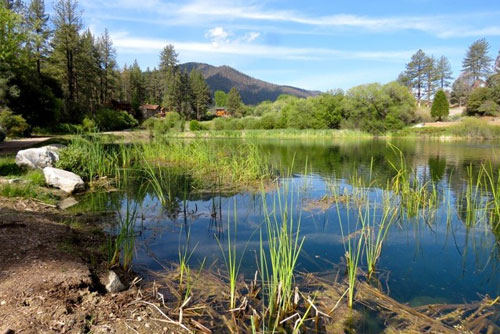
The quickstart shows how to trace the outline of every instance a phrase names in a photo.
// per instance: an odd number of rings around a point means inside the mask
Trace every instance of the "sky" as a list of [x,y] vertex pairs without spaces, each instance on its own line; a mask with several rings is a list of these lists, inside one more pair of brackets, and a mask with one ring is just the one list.
[[290,85],[312,90],[347,89],[362,84],[374,82],[385,83],[396,79],[412,55],[419,49],[437,57],[444,55],[450,60],[455,77],[459,75],[463,58],[469,45],[477,39],[486,38],[490,45],[490,56],[495,59],[500,49],[500,0],[453,1],[445,0],[340,1],[336,0],[276,0],[272,1],[208,0],[79,0],[84,22],[95,34],[101,34],[107,28],[113,40],[119,65],[131,64],[136,58],[142,69],[158,67],[160,52],[166,44],[173,44],[179,55],[180,62],[200,62],[218,66],[227,65],[256,78],[278,84]]

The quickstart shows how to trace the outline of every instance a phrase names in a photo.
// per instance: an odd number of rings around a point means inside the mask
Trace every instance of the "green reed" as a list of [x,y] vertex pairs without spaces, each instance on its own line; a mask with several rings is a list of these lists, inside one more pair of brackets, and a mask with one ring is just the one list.
[[367,277],[369,280],[375,271],[378,260],[381,254],[382,248],[388,232],[392,224],[396,220],[397,211],[390,197],[386,192],[383,196],[382,200],[383,204],[381,210],[376,203],[366,202],[363,212],[360,212],[359,218],[363,229],[364,249],[367,267]]
[[114,239],[108,241],[109,266],[114,266],[120,262],[120,256],[122,259],[122,266],[124,270],[128,270],[130,267],[132,262],[135,249],[135,226],[138,216],[137,206],[131,204],[128,199],[125,214],[123,214],[118,210],[117,214],[118,224],[118,232]]
[[[365,234],[362,226],[360,226],[361,219],[360,219],[362,207],[360,207],[355,210],[357,217],[354,231],[351,231],[351,203],[348,201],[344,203],[345,213],[345,221],[342,216],[341,203],[336,200],[336,210],[344,247],[347,273],[348,289],[348,306],[352,308],[354,300],[355,289],[356,287],[358,269],[362,255],[363,249],[363,241]],[[344,231],[344,223],[347,227],[347,235]]]
[[276,329],[282,319],[296,308],[294,300],[295,281],[294,272],[304,241],[304,237],[300,237],[300,213],[298,219],[294,218],[295,203],[294,192],[289,190],[289,186],[287,182],[283,187],[278,189],[273,198],[272,208],[269,207],[266,197],[266,193],[262,191],[262,196],[264,216],[264,226],[268,247],[264,247],[263,232],[260,232],[260,259],[259,270],[263,287],[264,297],[264,304],[267,308],[268,322],[269,328]]
[[224,251],[223,247],[220,241],[218,236],[216,236],[216,239],[223,256],[224,261],[228,274],[229,281],[230,285],[230,309],[236,309],[237,289],[237,280],[242,262],[246,249],[241,253],[238,260],[237,251],[237,222],[236,199],[234,203],[233,217],[234,231],[231,230],[231,224],[230,215],[228,215],[227,232],[227,251]]
[[185,141],[174,140],[170,141],[155,140],[151,143],[142,145],[141,149],[146,160],[152,161],[156,160],[168,165],[173,166],[181,167],[195,177],[204,180],[209,183],[214,183],[220,180],[225,185],[231,186],[246,185],[257,182],[263,178],[269,178],[272,173],[268,163],[268,158],[256,145],[250,144],[222,145],[212,145],[205,140]]
[[392,186],[387,190],[391,190],[395,195],[399,195],[400,199],[400,208],[402,213],[408,218],[434,218],[430,214],[435,212],[439,203],[439,195],[436,185],[431,181],[423,182],[416,174],[416,172],[411,170],[408,166],[401,150],[393,145],[389,144],[394,153],[398,153],[399,161],[396,162],[388,161],[395,172],[395,174],[391,180]]
[[493,229],[497,234],[500,230],[500,170],[497,170],[497,176],[495,179],[493,168],[490,161],[489,166],[483,165],[482,167],[483,177],[483,181],[488,189],[490,196],[490,200],[487,205],[489,213],[490,222]]

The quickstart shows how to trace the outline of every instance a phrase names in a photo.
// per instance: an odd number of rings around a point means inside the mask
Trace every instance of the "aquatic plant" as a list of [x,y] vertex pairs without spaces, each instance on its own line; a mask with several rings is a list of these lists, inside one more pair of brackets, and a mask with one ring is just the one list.
[[[385,193],[382,200],[383,202],[382,207],[380,210],[375,203],[366,202],[365,206],[360,213],[359,217],[362,226],[364,243],[364,251],[366,259],[367,269],[367,277],[369,280],[375,271],[377,262],[381,254],[382,248],[388,232],[396,217],[397,211],[391,200],[391,196]],[[381,214],[378,213],[382,210]]]
[[297,220],[294,216],[295,206],[294,191],[289,191],[289,186],[287,182],[283,187],[278,189],[273,198],[272,209],[268,204],[265,191],[262,192],[262,196],[264,216],[264,228],[268,245],[264,248],[263,231],[260,232],[260,258],[259,268],[264,294],[263,298],[268,317],[267,326],[275,330],[282,319],[296,308],[296,293],[294,285],[294,272],[304,241],[304,237],[300,237],[300,212]]
[[410,170],[407,165],[405,158],[401,150],[392,144],[388,144],[391,149],[398,155],[399,161],[394,162],[390,160],[388,162],[395,172],[391,180],[392,186],[388,189],[395,194],[400,196],[400,205],[401,213],[408,218],[424,218],[430,224],[431,219],[434,218],[433,214],[438,207],[439,199],[438,191],[436,185],[431,181],[424,182],[417,176],[415,171]]
[[108,239],[108,251],[109,265],[112,267],[120,262],[120,256],[122,259],[122,266],[124,270],[128,270],[130,267],[132,262],[135,249],[135,226],[138,215],[137,205],[131,203],[128,199],[124,215],[119,209],[117,212],[118,227],[117,225],[118,232],[114,238],[114,240]]
[[234,230],[231,230],[231,222],[230,217],[228,214],[227,231],[227,249],[225,252],[218,236],[216,236],[216,239],[223,256],[224,261],[228,273],[230,289],[230,309],[236,309],[236,303],[237,293],[236,288],[237,280],[242,262],[246,249],[240,254],[238,260],[237,248],[236,250],[237,242],[237,222],[236,201],[234,204],[233,216],[233,220]]
[[[365,236],[363,226],[360,226],[362,212],[361,206],[353,211],[356,216],[356,222],[354,227],[354,231],[352,231],[351,222],[351,206],[350,202],[344,202],[345,214],[345,220],[343,219],[342,214],[341,203],[336,201],[336,210],[342,238],[345,254],[348,288],[347,292],[348,302],[348,307],[353,308],[355,289],[356,289],[357,275],[359,265],[363,250],[363,240]],[[346,225],[348,231],[344,232],[344,225]]]

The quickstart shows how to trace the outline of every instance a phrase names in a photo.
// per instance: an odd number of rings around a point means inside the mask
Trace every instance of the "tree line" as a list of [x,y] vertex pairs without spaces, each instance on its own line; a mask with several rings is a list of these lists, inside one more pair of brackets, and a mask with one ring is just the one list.
[[140,106],[145,103],[159,104],[168,110],[177,112],[187,119],[200,119],[205,113],[211,101],[211,92],[201,73],[196,70],[186,73],[179,68],[177,53],[172,45],[167,45],[160,55],[159,69],[142,71],[136,61],[131,65],[121,69],[117,66],[115,49],[108,31],[97,37],[90,30],[85,28],[77,0],[59,0],[54,3],[53,16],[48,16],[44,0],[33,0],[26,2],[19,0],[0,0],[0,111],[22,116],[30,127],[50,127],[62,123],[81,123],[85,118],[96,120],[101,110],[111,107],[114,101],[130,102],[131,110],[136,117],[140,119]]
[[[419,106],[424,101],[429,107],[434,96],[440,91],[445,91],[447,96],[451,103],[466,107],[467,115],[488,115],[495,116],[500,113],[500,50],[495,60],[490,55],[490,45],[484,38],[475,41],[468,48],[462,63],[462,70],[459,76],[452,82],[453,77],[449,60],[444,56],[439,57],[429,56],[421,49],[412,56],[404,71],[400,74],[397,80],[409,88],[415,97]],[[443,96],[439,96],[439,104],[443,103]],[[447,115],[435,114],[438,119]]]

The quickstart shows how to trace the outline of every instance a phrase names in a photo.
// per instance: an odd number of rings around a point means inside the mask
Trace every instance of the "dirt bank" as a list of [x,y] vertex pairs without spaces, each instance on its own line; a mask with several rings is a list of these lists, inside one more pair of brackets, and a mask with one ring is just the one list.
[[[178,332],[178,327],[151,320],[153,311],[144,302],[150,294],[147,287],[140,287],[136,285],[125,291],[115,294],[106,293],[99,279],[107,274],[107,261],[104,247],[106,238],[97,226],[101,218],[95,216],[73,215],[30,200],[0,198],[0,278],[0,333],[165,333]],[[120,276],[127,283],[131,282],[135,276],[121,272]]]

